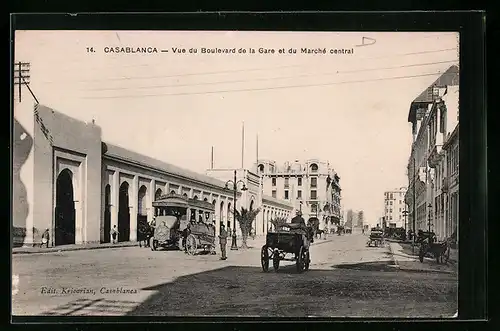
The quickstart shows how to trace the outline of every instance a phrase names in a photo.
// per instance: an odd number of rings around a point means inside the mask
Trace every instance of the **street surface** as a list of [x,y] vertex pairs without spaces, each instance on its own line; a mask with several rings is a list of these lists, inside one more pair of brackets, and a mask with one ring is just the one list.
[[[311,249],[311,265],[309,271],[298,275],[292,262],[283,261],[277,274],[273,271],[271,260],[269,273],[263,273],[260,264],[260,249],[264,239],[248,240],[249,250],[228,251],[228,261],[219,260],[220,255],[207,255],[189,256],[180,251],[152,251],[148,248],[131,247],[36,254],[13,254],[13,274],[17,284],[13,290],[13,315],[102,315],[235,316],[278,316],[299,317],[310,316],[333,317],[452,317],[457,309],[457,274],[419,270],[398,270],[389,247],[366,247],[367,236],[359,234],[339,236],[329,235],[327,240],[317,239]],[[436,262],[424,261],[429,264]]]

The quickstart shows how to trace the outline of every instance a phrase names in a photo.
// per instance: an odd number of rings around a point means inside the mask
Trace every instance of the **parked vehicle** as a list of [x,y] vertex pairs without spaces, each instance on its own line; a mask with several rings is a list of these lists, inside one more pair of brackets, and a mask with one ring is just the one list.
[[155,211],[154,233],[150,240],[150,245],[152,250],[157,250],[158,247],[174,247],[185,248],[180,244],[183,234],[187,234],[185,244],[186,251],[191,255],[196,253],[199,248],[215,253],[215,227],[213,223],[215,207],[209,202],[192,199],[172,193],[158,198],[153,204]]
[[382,246],[384,242],[384,233],[382,229],[378,228],[372,228],[370,232],[368,243],[367,243],[369,248],[370,247],[373,245],[376,247]]

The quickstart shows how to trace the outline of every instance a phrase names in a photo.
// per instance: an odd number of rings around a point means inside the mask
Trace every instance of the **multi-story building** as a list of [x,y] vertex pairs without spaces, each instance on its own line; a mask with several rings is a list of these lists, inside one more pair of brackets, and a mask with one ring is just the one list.
[[[457,66],[452,66],[419,96],[411,103],[408,120],[412,124],[413,142],[407,172],[409,185],[405,200],[409,208],[409,224],[411,229],[415,220],[415,230],[429,230],[434,231],[439,239],[450,236],[456,230],[458,222],[458,179],[450,182],[450,176],[458,177],[458,116],[459,70]],[[453,200],[450,191],[451,185],[454,185]]]
[[406,187],[401,187],[390,191],[384,192],[384,224],[382,224],[383,227],[398,228],[405,227],[405,211],[407,208],[405,201]]
[[264,194],[269,195],[274,198],[291,202],[295,210],[300,210],[306,220],[312,217],[317,217],[324,222],[324,225],[333,224],[339,224],[341,218],[341,188],[339,183],[340,179],[338,175],[332,168],[328,162],[316,159],[312,159],[304,162],[287,162],[281,167],[277,166],[275,161],[271,160],[258,160],[255,166],[257,173],[261,176]]

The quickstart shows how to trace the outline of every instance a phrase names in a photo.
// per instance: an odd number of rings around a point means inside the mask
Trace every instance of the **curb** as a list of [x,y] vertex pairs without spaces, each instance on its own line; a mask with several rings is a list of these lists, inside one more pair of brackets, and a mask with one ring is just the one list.
[[43,254],[58,253],[68,251],[92,250],[105,249],[114,249],[128,247],[133,247],[138,246],[138,243],[132,243],[128,244],[119,245],[111,246],[98,246],[84,247],[86,246],[70,248],[54,249],[50,250],[34,251],[12,251],[12,254]]
[[401,267],[398,262],[394,255],[393,249],[389,243],[389,247],[391,255],[392,260],[394,264],[394,267],[401,271],[410,272],[429,272],[436,273],[449,274],[453,274],[456,272],[452,271],[442,270],[431,268],[426,269],[424,268],[415,268]]

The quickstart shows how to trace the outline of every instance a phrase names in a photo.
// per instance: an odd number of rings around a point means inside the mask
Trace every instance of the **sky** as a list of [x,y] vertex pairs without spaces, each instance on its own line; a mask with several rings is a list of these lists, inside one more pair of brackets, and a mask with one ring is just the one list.
[[[30,62],[30,87],[40,103],[75,118],[101,126],[103,140],[203,174],[210,167],[211,149],[213,145],[215,168],[241,168],[242,140],[242,122],[245,127],[244,167],[254,165],[257,156],[256,141],[259,136],[259,158],[276,160],[278,164],[299,159],[317,158],[329,161],[341,179],[343,209],[363,210],[367,222],[373,224],[383,215],[384,191],[407,185],[405,172],[411,146],[411,130],[407,119],[410,103],[452,65],[458,63],[458,33],[421,33],[241,32],[160,31],[15,31],[15,61]],[[104,47],[156,47],[159,52],[146,54],[106,53]],[[235,48],[236,54],[201,54],[202,48]],[[325,48],[328,54],[301,54],[301,48]],[[330,49],[353,49],[355,54],[330,54]],[[26,90],[21,104],[34,103]],[[259,48],[274,49],[275,53],[259,54]],[[186,49],[186,53],[174,53],[173,48]],[[287,53],[290,48],[298,49],[296,54]],[[198,53],[189,53],[190,48],[198,49]],[[14,112],[21,107],[16,101]]]

